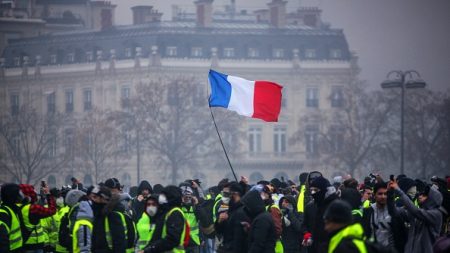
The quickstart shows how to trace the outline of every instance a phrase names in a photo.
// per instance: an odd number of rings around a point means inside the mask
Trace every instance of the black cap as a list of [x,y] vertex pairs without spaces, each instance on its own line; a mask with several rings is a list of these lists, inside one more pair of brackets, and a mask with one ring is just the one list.
[[325,220],[341,224],[350,224],[352,221],[352,211],[350,206],[347,202],[340,200],[334,200],[328,207],[325,212],[323,218]]

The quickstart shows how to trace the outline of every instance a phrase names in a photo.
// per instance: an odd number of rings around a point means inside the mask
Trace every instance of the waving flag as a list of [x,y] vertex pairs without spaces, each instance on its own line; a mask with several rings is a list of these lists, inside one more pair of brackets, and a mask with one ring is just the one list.
[[211,87],[211,93],[209,99],[209,103],[210,107],[223,107],[238,113],[238,114],[254,118],[258,118],[270,122],[277,122],[281,107],[282,91],[282,86],[273,82],[265,81],[250,81],[239,77],[227,75],[211,70],[209,71],[209,80]]

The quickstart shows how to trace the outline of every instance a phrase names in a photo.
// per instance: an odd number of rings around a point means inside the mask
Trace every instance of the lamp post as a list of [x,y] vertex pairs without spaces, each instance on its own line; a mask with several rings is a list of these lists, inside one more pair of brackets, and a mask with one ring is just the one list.
[[[417,71],[413,70],[403,71],[395,70],[389,72],[386,77],[386,80],[381,83],[381,87],[384,89],[395,88],[401,88],[401,110],[400,114],[401,118],[401,124],[400,128],[401,132],[401,155],[400,174],[404,174],[404,103],[405,89],[418,88],[424,88],[426,85],[425,80],[421,79],[420,75]],[[392,75],[396,75],[396,79],[391,79]]]

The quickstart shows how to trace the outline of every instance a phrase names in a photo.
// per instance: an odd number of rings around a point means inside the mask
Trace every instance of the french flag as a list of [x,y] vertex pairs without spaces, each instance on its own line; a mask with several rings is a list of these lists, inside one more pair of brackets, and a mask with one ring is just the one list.
[[281,108],[282,93],[281,91],[283,87],[281,85],[267,81],[250,81],[239,77],[223,74],[210,69],[208,78],[211,86],[211,93],[209,99],[209,107],[223,107],[236,112],[241,115],[261,119],[268,122],[277,122]]

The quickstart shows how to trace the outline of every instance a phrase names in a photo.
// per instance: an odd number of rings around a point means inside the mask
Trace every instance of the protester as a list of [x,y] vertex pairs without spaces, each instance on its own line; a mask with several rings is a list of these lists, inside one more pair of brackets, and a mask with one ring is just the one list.
[[21,230],[21,221],[19,217],[20,210],[18,206],[22,201],[23,198],[20,194],[20,188],[18,184],[2,184],[1,191],[0,220],[0,252],[11,253],[17,253],[22,252],[22,247],[24,242],[23,237]]
[[302,226],[303,220],[303,216],[297,211],[296,202],[294,197],[290,195],[284,195],[280,200],[280,207],[282,211],[283,222],[282,233],[282,240],[284,253],[293,253],[300,252],[301,244],[300,236],[299,235],[303,234]]

